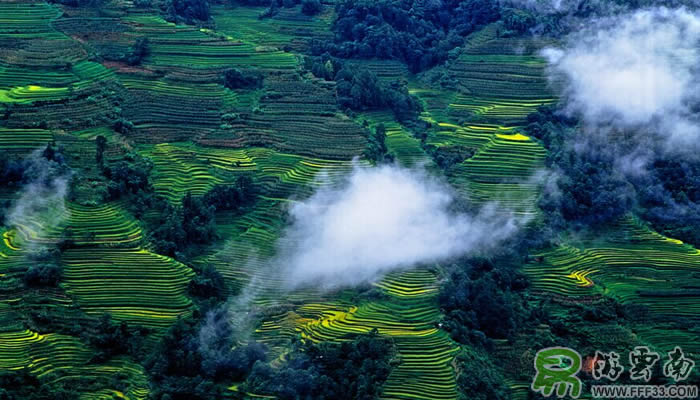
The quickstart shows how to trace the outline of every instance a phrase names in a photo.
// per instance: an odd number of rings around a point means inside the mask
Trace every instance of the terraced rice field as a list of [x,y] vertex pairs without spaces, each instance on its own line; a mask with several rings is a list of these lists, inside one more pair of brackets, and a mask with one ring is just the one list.
[[586,239],[580,247],[563,246],[539,255],[542,261],[525,266],[524,270],[533,280],[533,288],[545,295],[552,295],[573,301],[578,298],[587,298],[611,295],[623,303],[640,304],[661,315],[698,318],[700,293],[695,289],[699,283],[696,266],[700,265],[700,251],[692,247],[654,232],[632,219],[625,219],[603,240]]
[[[94,160],[94,137],[99,134],[116,141],[128,141],[109,128],[112,118],[122,117],[134,123],[127,147],[154,161],[153,184],[156,193],[177,204],[187,192],[201,196],[217,184],[229,184],[242,175],[252,175],[265,195],[245,214],[217,213],[217,231],[222,240],[192,262],[198,266],[212,265],[225,277],[227,295],[251,296],[255,327],[254,338],[271,346],[273,355],[283,357],[290,337],[300,337],[314,342],[347,340],[349,334],[376,331],[394,341],[400,361],[383,388],[383,399],[457,399],[455,356],[461,349],[438,324],[441,317],[437,299],[440,272],[437,266],[393,273],[373,284],[380,295],[366,299],[349,290],[327,294],[311,289],[288,291],[271,263],[278,249],[288,245],[282,235],[288,202],[310,195],[315,188],[340,181],[352,168],[369,166],[366,161],[352,162],[366,147],[365,120],[372,129],[382,122],[387,128],[386,145],[403,166],[433,165],[420,142],[388,112],[365,113],[351,118],[338,111],[333,83],[301,76],[299,52],[307,51],[311,39],[331,39],[332,8],[327,3],[321,16],[306,17],[297,8],[284,8],[271,19],[257,19],[263,8],[214,6],[215,30],[174,24],[132,7],[131,2],[116,2],[117,11],[103,15],[36,2],[0,2],[0,116],[10,111],[0,127],[0,150],[13,156],[25,154],[51,141],[65,145],[71,167],[84,168]],[[92,317],[107,312],[116,320],[151,329],[155,340],[178,318],[193,313],[186,289],[194,273],[188,266],[151,251],[139,222],[117,201],[90,207],[72,199],[55,215],[61,222],[50,227],[37,216],[2,232],[0,247],[0,282],[12,283],[0,287],[0,370],[28,369],[32,374],[69,381],[89,377],[98,382],[94,391],[82,394],[81,399],[146,399],[150,388],[142,366],[121,356],[96,365],[89,362],[94,352],[76,337],[29,330],[17,315],[30,305],[19,288],[27,264],[25,249],[71,239],[74,245],[61,256],[65,271],[61,287],[44,293],[51,307],[62,312],[76,306]],[[527,116],[541,105],[555,102],[544,75],[545,62],[536,55],[545,42],[500,37],[494,24],[470,36],[457,59],[450,60],[446,73],[457,83],[453,89],[429,87],[399,62],[370,60],[361,63],[385,81],[404,79],[426,108],[421,117],[430,124],[424,144],[439,147],[465,147],[475,154],[453,168],[448,178],[460,194],[481,205],[492,202],[520,214],[534,217],[538,190],[537,173],[543,166],[545,148],[519,131]],[[624,303],[644,305],[658,315],[696,320],[699,314],[698,250],[650,231],[629,218],[612,227],[605,240],[586,239],[545,251],[524,268],[538,297],[555,297],[563,303],[588,303],[610,295]],[[148,38],[152,51],[138,68],[121,63],[88,61],[89,52],[125,51],[140,37]],[[264,89],[231,91],[220,84],[220,73],[229,67],[261,69],[265,74]],[[697,334],[670,329],[635,327],[638,337],[663,346],[689,342],[688,352],[699,355]],[[526,398],[529,389],[516,377],[508,376],[514,398]],[[112,376],[126,373],[129,382],[127,391],[115,390]],[[514,353],[510,343],[496,342],[497,352]],[[592,332],[595,341],[621,332]],[[107,154],[107,159],[118,159],[121,154]]]
[[188,26],[177,25],[164,21],[161,17],[151,16],[135,16],[122,19],[122,23],[131,27],[136,34],[147,37],[152,45],[152,53],[148,60],[148,65],[163,67],[174,67],[183,66],[199,68],[252,67],[275,70],[296,68],[297,60],[294,55],[275,48],[257,46],[228,35]]
[[7,154],[18,156],[29,153],[34,150],[49,143],[53,140],[53,135],[50,131],[41,129],[14,129],[0,128],[0,149]]
[[411,167],[418,166],[431,166],[432,161],[421,146],[420,140],[414,137],[410,131],[394,120],[393,115],[387,112],[375,112],[371,113],[362,114],[359,119],[368,121],[370,129],[376,129],[377,125],[382,124],[386,127],[386,138],[385,142],[389,153],[395,155],[397,161],[403,165]]
[[0,45],[3,49],[0,53],[0,65],[7,64],[31,68],[54,67],[66,62],[71,63],[87,59],[87,54],[79,44],[51,27],[51,22],[59,16],[61,12],[58,7],[40,1],[12,2],[0,2]]
[[[130,399],[146,399],[148,392],[148,381],[141,366],[123,358],[115,358],[106,363],[96,365],[89,362],[94,353],[76,338],[58,334],[39,334],[30,330],[16,331],[10,331],[0,330],[0,369],[7,370],[16,370],[26,368],[33,374],[39,377],[46,376],[55,376],[54,380],[69,383],[76,380],[87,378],[92,379],[96,387],[103,387],[95,393],[83,393],[80,398],[93,399],[107,395]],[[120,392],[111,388],[115,373],[123,374],[128,378],[129,386],[128,392]]]
[[[277,152],[271,149],[250,147],[238,150],[198,146],[185,143],[166,143],[153,146],[142,146],[142,153],[154,161],[154,171],[153,182],[156,192],[173,201],[179,201],[188,191],[195,195],[202,195],[217,184],[232,184],[236,177],[245,174],[252,175],[264,191],[271,196],[283,198],[293,194],[311,194],[311,188],[324,183],[315,179],[322,174],[328,180],[337,180],[353,168],[353,162],[315,158]],[[362,161],[357,165],[368,165]]]
[[204,145],[233,147],[250,146],[261,146],[272,147],[281,152],[325,159],[348,160],[363,152],[366,144],[365,131],[350,118],[340,112],[337,108],[333,83],[322,81],[306,81],[293,74],[284,74],[265,80],[266,94],[262,97],[256,110],[241,110],[241,119],[232,126],[236,133],[222,132],[202,138],[197,142]]
[[342,341],[352,334],[367,333],[374,329],[381,335],[390,337],[397,347],[400,363],[392,372],[384,386],[382,399],[454,399],[456,395],[455,373],[452,363],[458,348],[445,332],[435,328],[440,316],[435,297],[437,293],[435,270],[416,270],[391,274],[375,284],[388,297],[384,300],[366,301],[354,305],[346,301],[318,301],[320,294],[308,293],[296,294],[302,298],[308,297],[301,306],[263,321],[256,333],[262,340],[271,343],[298,332],[305,339],[313,341]]
[[538,50],[548,43],[532,39],[505,39],[497,36],[498,26],[492,25],[474,34],[466,43],[465,49],[459,58],[449,65],[450,75],[459,82],[459,93],[449,104],[450,111],[453,115],[475,117],[487,122],[509,125],[516,125],[522,123],[528,115],[542,105],[553,103],[557,100],[552,96],[544,70],[546,63],[543,59],[535,55]]
[[184,265],[170,258],[141,249],[119,248],[77,248],[66,251],[62,257],[65,265],[64,278],[66,292],[77,300],[87,314],[101,314],[108,311],[114,319],[159,330],[169,327],[179,317],[190,313],[191,302],[186,295],[186,288],[194,273]]
[[84,206],[69,202],[68,207],[69,216],[63,225],[64,232],[68,231],[72,240],[78,245],[136,245],[142,238],[142,232],[140,226],[134,219],[121,209],[119,204],[111,203],[94,206]]
[[473,156],[454,167],[454,171],[450,175],[450,181],[462,194],[478,204],[496,202],[507,209],[523,214],[534,214],[539,183],[537,172],[544,168],[545,149],[539,143],[520,133],[517,128],[482,124],[472,124],[463,126],[443,122],[438,124],[435,133],[428,138],[427,143],[439,147],[459,146],[471,149],[475,152]]
[[206,136],[209,132],[219,129],[222,122],[221,117],[236,101],[236,95],[219,84],[213,83],[196,85],[178,82],[131,76],[122,76],[121,82],[127,91],[126,101],[123,107],[123,116],[133,123],[136,131],[135,139],[140,142],[147,143],[158,143],[196,138]]
[[265,11],[266,7],[237,7],[232,9],[228,7],[214,7],[213,12],[217,31],[256,45],[271,48],[283,49],[287,47],[297,51],[302,51],[308,48],[308,44],[311,39],[326,39],[332,36],[330,31],[331,17],[328,8],[326,13],[313,17],[306,16],[300,13],[299,7],[283,8],[272,18],[261,19],[257,17]]
[[[6,127],[11,128],[35,128],[39,126],[52,128],[90,125],[103,118],[112,111],[113,105],[107,94],[103,89],[114,80],[114,73],[102,65],[91,61],[81,61],[64,70],[38,68],[22,69],[16,65],[0,66],[0,111],[5,107],[12,106],[7,116]],[[67,100],[71,100],[71,107],[64,107]]]

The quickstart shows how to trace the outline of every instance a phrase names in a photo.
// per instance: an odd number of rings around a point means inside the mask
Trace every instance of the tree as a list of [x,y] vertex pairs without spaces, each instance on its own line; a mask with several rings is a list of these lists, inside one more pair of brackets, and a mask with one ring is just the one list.
[[104,136],[98,135],[95,140],[96,146],[96,161],[99,168],[102,169],[104,165],[104,152],[106,148],[107,140]]
[[307,15],[315,15],[321,12],[322,8],[322,6],[319,0],[302,0],[302,12]]
[[129,54],[126,59],[127,63],[133,66],[141,64],[144,58],[150,54],[150,49],[149,42],[148,38],[144,37],[139,37],[135,42],[130,49]]
[[168,0],[166,18],[171,21],[183,20],[186,24],[193,24],[199,21],[199,22],[208,21],[210,18],[210,7],[207,0]]
[[393,161],[393,157],[389,156],[385,141],[386,139],[386,129],[384,124],[380,123],[369,136],[367,147],[364,153],[366,158],[376,163],[385,161],[389,162]]
[[500,18],[500,9],[498,0],[456,0],[427,2],[415,0],[400,1],[396,0],[344,0],[336,3],[336,18],[332,27],[335,34],[333,42],[316,41],[312,42],[312,52],[317,55],[327,52],[339,57],[397,59],[406,63],[412,71],[416,72],[424,70],[446,60],[450,50],[461,45],[466,36],[480,27]]
[[340,343],[295,343],[293,350],[287,357],[287,363],[276,370],[260,362],[254,364],[245,384],[245,390],[257,393],[274,394],[278,399],[287,400],[310,398],[322,400],[340,400],[375,399],[380,397],[382,386],[391,372],[395,351],[393,343],[388,339],[380,337],[375,330],[367,335],[358,335],[350,340]]
[[255,89],[261,87],[263,79],[262,75],[258,72],[249,70],[243,71],[237,68],[232,68],[224,71],[224,86],[230,89]]
[[57,286],[61,279],[63,272],[62,268],[58,265],[53,263],[40,263],[31,265],[25,273],[23,278],[24,282],[27,287],[53,287]]

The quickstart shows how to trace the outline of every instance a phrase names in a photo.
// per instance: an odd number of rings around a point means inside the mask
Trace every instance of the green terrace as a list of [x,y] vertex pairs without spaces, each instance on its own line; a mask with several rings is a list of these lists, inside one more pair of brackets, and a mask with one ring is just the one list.
[[231,36],[208,30],[166,22],[162,18],[154,16],[130,16],[122,19],[122,23],[130,27],[135,34],[149,39],[151,48],[151,54],[147,59],[147,64],[156,67],[174,67],[181,66],[198,69],[233,67],[254,67],[274,70],[295,69],[298,61],[294,55],[275,48],[261,47],[240,40]]
[[526,265],[523,271],[533,279],[533,288],[544,296],[551,295],[566,301],[599,297],[603,295],[613,296],[623,303],[640,304],[661,315],[697,318],[700,293],[696,288],[700,285],[697,268],[700,264],[700,251],[677,240],[668,238],[650,230],[635,220],[628,218],[617,223],[601,240],[593,238],[585,239],[580,246],[567,245],[539,254],[540,261]]
[[203,195],[216,184],[232,184],[237,177],[246,174],[254,176],[265,193],[274,196],[282,196],[294,193],[310,193],[310,188],[319,184],[315,178],[320,174],[331,180],[337,180],[346,174],[354,165],[352,161],[327,160],[277,152],[266,148],[228,149],[198,146],[187,143],[164,143],[152,146],[141,146],[140,151],[154,162],[153,182],[156,192],[173,201],[178,201],[188,192],[197,195]]
[[74,297],[84,311],[89,314],[101,314],[108,311],[115,320],[122,321],[158,330],[166,329],[179,317],[191,313],[191,301],[186,295],[186,289],[193,274],[192,270],[171,258],[136,248],[76,248],[68,250],[63,254],[64,272],[64,286],[68,294]]
[[[79,339],[69,336],[51,333],[47,334],[40,334],[29,330],[17,331],[8,331],[0,330],[0,370],[17,370],[26,368],[34,375],[41,377],[50,375],[54,377],[52,381],[77,382],[87,378],[91,379],[99,389],[94,393],[83,393],[80,399],[112,398],[116,397],[131,400],[146,399],[148,394],[148,382],[142,367],[124,358],[116,357],[103,364],[90,364],[94,351],[85,346]],[[128,384],[126,392],[122,392],[113,387],[115,373],[126,375]]]
[[216,83],[202,84],[197,85],[163,80],[146,79],[130,75],[121,77],[121,81],[127,92],[122,112],[125,118],[134,124],[135,131],[135,139],[140,142],[153,143],[182,140],[187,138],[208,135],[210,131],[219,129],[222,123],[221,116],[236,103],[236,94]]
[[79,44],[53,28],[50,23],[59,16],[61,12],[58,7],[42,2],[30,2],[0,2],[0,43],[4,48],[0,55],[0,64],[9,64],[26,67],[56,67],[86,59],[88,54]]
[[304,50],[308,46],[308,42],[313,39],[323,40],[331,37],[330,26],[331,15],[327,14],[313,17],[303,15],[300,11],[300,7],[281,8],[277,14],[270,18],[260,19],[259,15],[265,11],[266,7],[239,7],[231,8],[227,6],[213,8],[213,18],[216,24],[216,30],[233,37],[262,47],[282,49],[288,46],[296,51]]

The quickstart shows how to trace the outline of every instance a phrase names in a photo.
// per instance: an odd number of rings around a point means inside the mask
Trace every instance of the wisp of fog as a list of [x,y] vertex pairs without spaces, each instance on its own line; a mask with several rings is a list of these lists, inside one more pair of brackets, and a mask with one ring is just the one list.
[[29,177],[28,181],[19,191],[19,195],[7,212],[6,221],[7,226],[18,226],[25,225],[30,221],[39,222],[34,226],[42,228],[32,233],[38,237],[43,237],[45,233],[58,226],[68,215],[68,211],[65,205],[65,200],[68,192],[71,176],[69,171],[59,168],[57,164],[40,156],[41,150],[35,150],[27,159],[27,169],[24,173],[25,177]]
[[589,21],[589,28],[571,36],[566,47],[544,49],[543,54],[549,61],[554,80],[564,84],[564,93],[570,110],[583,116],[588,125],[604,126],[609,125],[621,128],[649,128],[671,147],[695,145],[700,137],[700,123],[694,111],[700,95],[700,15],[685,9],[669,9],[661,7],[641,10],[619,16]]
[[333,288],[355,285],[373,280],[390,271],[471,253],[489,250],[503,241],[516,231],[520,222],[511,215],[496,211],[495,205],[486,206],[473,215],[450,210],[455,198],[449,186],[419,169],[407,169],[392,164],[373,168],[355,168],[347,180],[338,187],[321,189],[307,199],[294,204],[290,209],[292,222],[283,236],[286,246],[280,249],[278,259],[283,268],[286,279],[292,287],[310,284],[325,288]]

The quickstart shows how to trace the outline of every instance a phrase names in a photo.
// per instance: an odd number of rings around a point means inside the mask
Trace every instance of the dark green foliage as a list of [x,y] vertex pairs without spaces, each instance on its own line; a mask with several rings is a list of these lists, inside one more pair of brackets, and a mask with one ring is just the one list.
[[301,4],[302,6],[302,12],[307,15],[314,15],[320,13],[322,9],[322,5],[320,1],[318,0],[302,0]]
[[549,167],[558,171],[556,188],[545,188],[539,201],[540,208],[546,211],[553,226],[559,229],[571,226],[592,225],[608,222],[625,214],[632,210],[636,196],[635,189],[626,179],[616,166],[615,160],[627,151],[630,143],[619,141],[609,144],[606,135],[586,135],[589,141],[578,146],[573,146],[580,129],[575,120],[564,116],[551,107],[544,107],[528,117],[527,131],[542,141],[549,151],[546,160]]
[[102,169],[104,165],[104,152],[106,148],[107,143],[107,139],[102,135],[98,135],[95,140],[96,146],[96,162],[99,168]]
[[[150,47],[148,38],[140,37],[125,51],[118,49],[120,48],[105,47],[101,49],[100,55],[103,59],[112,61],[123,62],[131,66],[140,65],[144,58],[146,58],[150,53]],[[129,127],[120,127],[119,132],[124,133],[122,130],[127,131],[133,129],[133,126]],[[126,123],[128,121],[122,121],[122,123]]]
[[5,220],[7,211],[9,209],[11,205],[11,201],[9,200],[0,200],[0,226],[5,224]]
[[15,160],[11,161],[5,158],[0,158],[0,186],[11,187],[21,184],[24,178],[24,173],[28,166],[27,162],[23,160]]
[[348,108],[355,110],[365,110],[378,109],[382,108],[386,105],[384,88],[379,81],[376,75],[367,69],[352,68],[347,65],[336,73],[335,79],[337,82],[337,92],[338,102],[341,107]]
[[220,343],[204,345],[201,339],[202,329],[213,329],[209,326],[203,327],[189,321],[179,320],[163,337],[158,346],[145,363],[146,370],[151,377],[152,387],[151,399],[189,400],[221,399],[228,390],[226,386],[235,380],[244,379],[256,361],[265,359],[265,349],[262,345],[252,342],[248,345],[232,349],[230,325],[215,322],[215,333]]
[[[0,370],[0,400],[73,400],[79,397],[79,393],[71,386],[70,382],[58,381],[53,383],[43,382],[33,375],[31,375],[27,369],[23,369],[15,371]],[[52,376],[42,378],[48,381]]]
[[393,158],[388,152],[385,141],[386,139],[386,129],[384,124],[380,124],[369,134],[367,147],[364,154],[367,159],[376,163],[387,162],[392,162]]
[[113,122],[113,129],[117,132],[125,135],[130,133],[133,131],[134,127],[133,123],[123,118],[120,118]]
[[152,238],[159,252],[172,256],[176,255],[176,251],[181,251],[191,244],[207,244],[216,237],[214,215],[215,207],[206,205],[201,198],[195,197],[188,193],[182,200],[181,206],[177,207],[164,203],[160,214],[151,233]]
[[534,15],[527,11],[510,8],[503,10],[502,17],[503,25],[507,31],[501,33],[501,36],[516,36],[524,34],[537,25],[537,21]]
[[516,292],[527,287],[527,282],[524,277],[515,271],[498,269],[488,260],[476,260],[458,265],[454,265],[447,281],[442,285],[439,297],[439,303],[445,314],[444,328],[451,333],[453,339],[462,343],[487,344],[486,338],[508,338],[517,327],[519,318],[523,313],[519,298]]
[[340,107],[358,111],[388,108],[392,110],[399,121],[408,121],[416,118],[421,108],[420,104],[408,92],[406,85],[400,82],[394,82],[388,85],[380,82],[375,74],[365,68],[355,68],[345,65],[336,73],[335,78],[337,85],[337,100]]
[[57,287],[63,275],[63,269],[60,264],[60,252],[58,248],[54,247],[41,247],[34,250],[28,254],[29,266],[23,277],[24,284],[30,288]]
[[636,188],[639,195],[640,213],[653,227],[669,236],[700,247],[700,161],[677,159],[657,159],[651,166],[649,173],[633,177],[632,181]]
[[173,21],[182,21],[188,24],[194,24],[198,22],[204,22],[210,20],[210,6],[207,0],[167,0],[166,20]]
[[223,78],[224,78],[224,86],[230,89],[255,89],[262,86],[263,78],[262,74],[260,72],[253,70],[241,70],[237,68],[233,68],[225,70]]
[[221,300],[225,300],[225,292],[224,294],[225,285],[224,280],[220,273],[212,266],[207,266],[200,270],[196,270],[197,274],[190,283],[188,288],[189,294],[195,297],[206,299],[211,298]]
[[24,282],[27,287],[56,287],[61,279],[63,271],[60,265],[49,263],[40,263],[38,264],[32,264],[25,273],[23,279]]
[[420,71],[435,65],[447,59],[449,51],[462,44],[464,37],[479,27],[496,20],[500,17],[498,2],[494,0],[449,0],[437,2],[386,0],[377,1],[369,0],[345,0],[336,4],[336,19],[333,26],[335,41],[331,43],[315,41],[312,49],[317,55],[327,51],[337,56],[345,58],[355,57],[364,58],[396,59],[404,61],[414,71]]
[[82,332],[82,336],[85,341],[97,349],[97,351],[90,362],[103,362],[116,355],[129,354],[137,354],[142,345],[143,338],[142,337],[143,332],[131,329],[125,320],[120,323],[113,322],[109,314],[103,314],[101,318],[89,328]]
[[210,206],[214,206],[216,210],[237,210],[242,207],[250,205],[256,197],[257,191],[252,179],[248,176],[242,176],[237,179],[235,185],[217,185],[204,196],[204,202]]
[[335,69],[337,65],[343,65],[339,63],[334,63],[329,59],[317,59],[312,62],[311,69],[312,74],[317,77],[327,80],[334,80],[335,74]]
[[366,335],[359,335],[352,340],[340,343],[298,344],[296,349],[289,355],[289,361],[279,369],[274,369],[261,362],[256,363],[246,382],[245,388],[250,392],[272,394],[282,400],[289,400],[313,398],[320,400],[334,400],[377,399],[381,394],[381,389],[392,368],[392,359],[395,352],[392,342],[373,333]]
[[458,391],[460,400],[500,400],[511,399],[510,390],[504,382],[504,377],[498,371],[494,364],[485,355],[477,353],[473,351],[464,351],[458,356],[457,361],[459,368],[459,374],[457,378]]
[[202,197],[192,196],[190,192],[183,198],[180,206],[174,206],[167,202],[162,200],[153,208],[160,212],[153,226],[151,237],[159,252],[173,256],[177,254],[180,259],[184,254],[188,247],[194,245],[205,245],[216,239],[215,210],[226,210],[237,211],[251,204],[254,200],[256,195],[256,189],[250,177],[244,176],[238,178],[234,185],[218,185]]
[[151,190],[151,186],[149,178],[150,172],[153,167],[152,163],[147,159],[134,154],[128,154],[125,159],[114,163],[103,168],[103,173],[110,181],[107,187],[109,199],[113,200],[127,194],[136,194],[140,192],[147,192]]
[[[645,173],[631,173],[620,166],[624,163],[624,156],[639,151],[638,139],[620,135],[585,135],[587,142],[582,142],[576,120],[564,115],[552,107],[543,107],[528,117],[527,131],[542,141],[548,150],[547,164],[558,173],[556,189],[545,188],[539,205],[547,214],[552,225],[560,230],[575,226],[606,223],[629,212],[634,211],[651,223],[654,228],[668,235],[696,245],[700,243],[700,161],[691,157],[684,159],[671,158],[665,151],[655,151],[650,155]],[[644,145],[653,149],[654,143]]]
[[430,147],[429,150],[433,158],[439,167],[449,173],[451,168],[456,165],[460,164],[474,155],[475,149],[462,146],[439,146],[437,147]]
[[141,37],[137,39],[130,49],[128,54],[126,58],[127,63],[132,66],[141,64],[142,60],[150,54],[149,39]]

